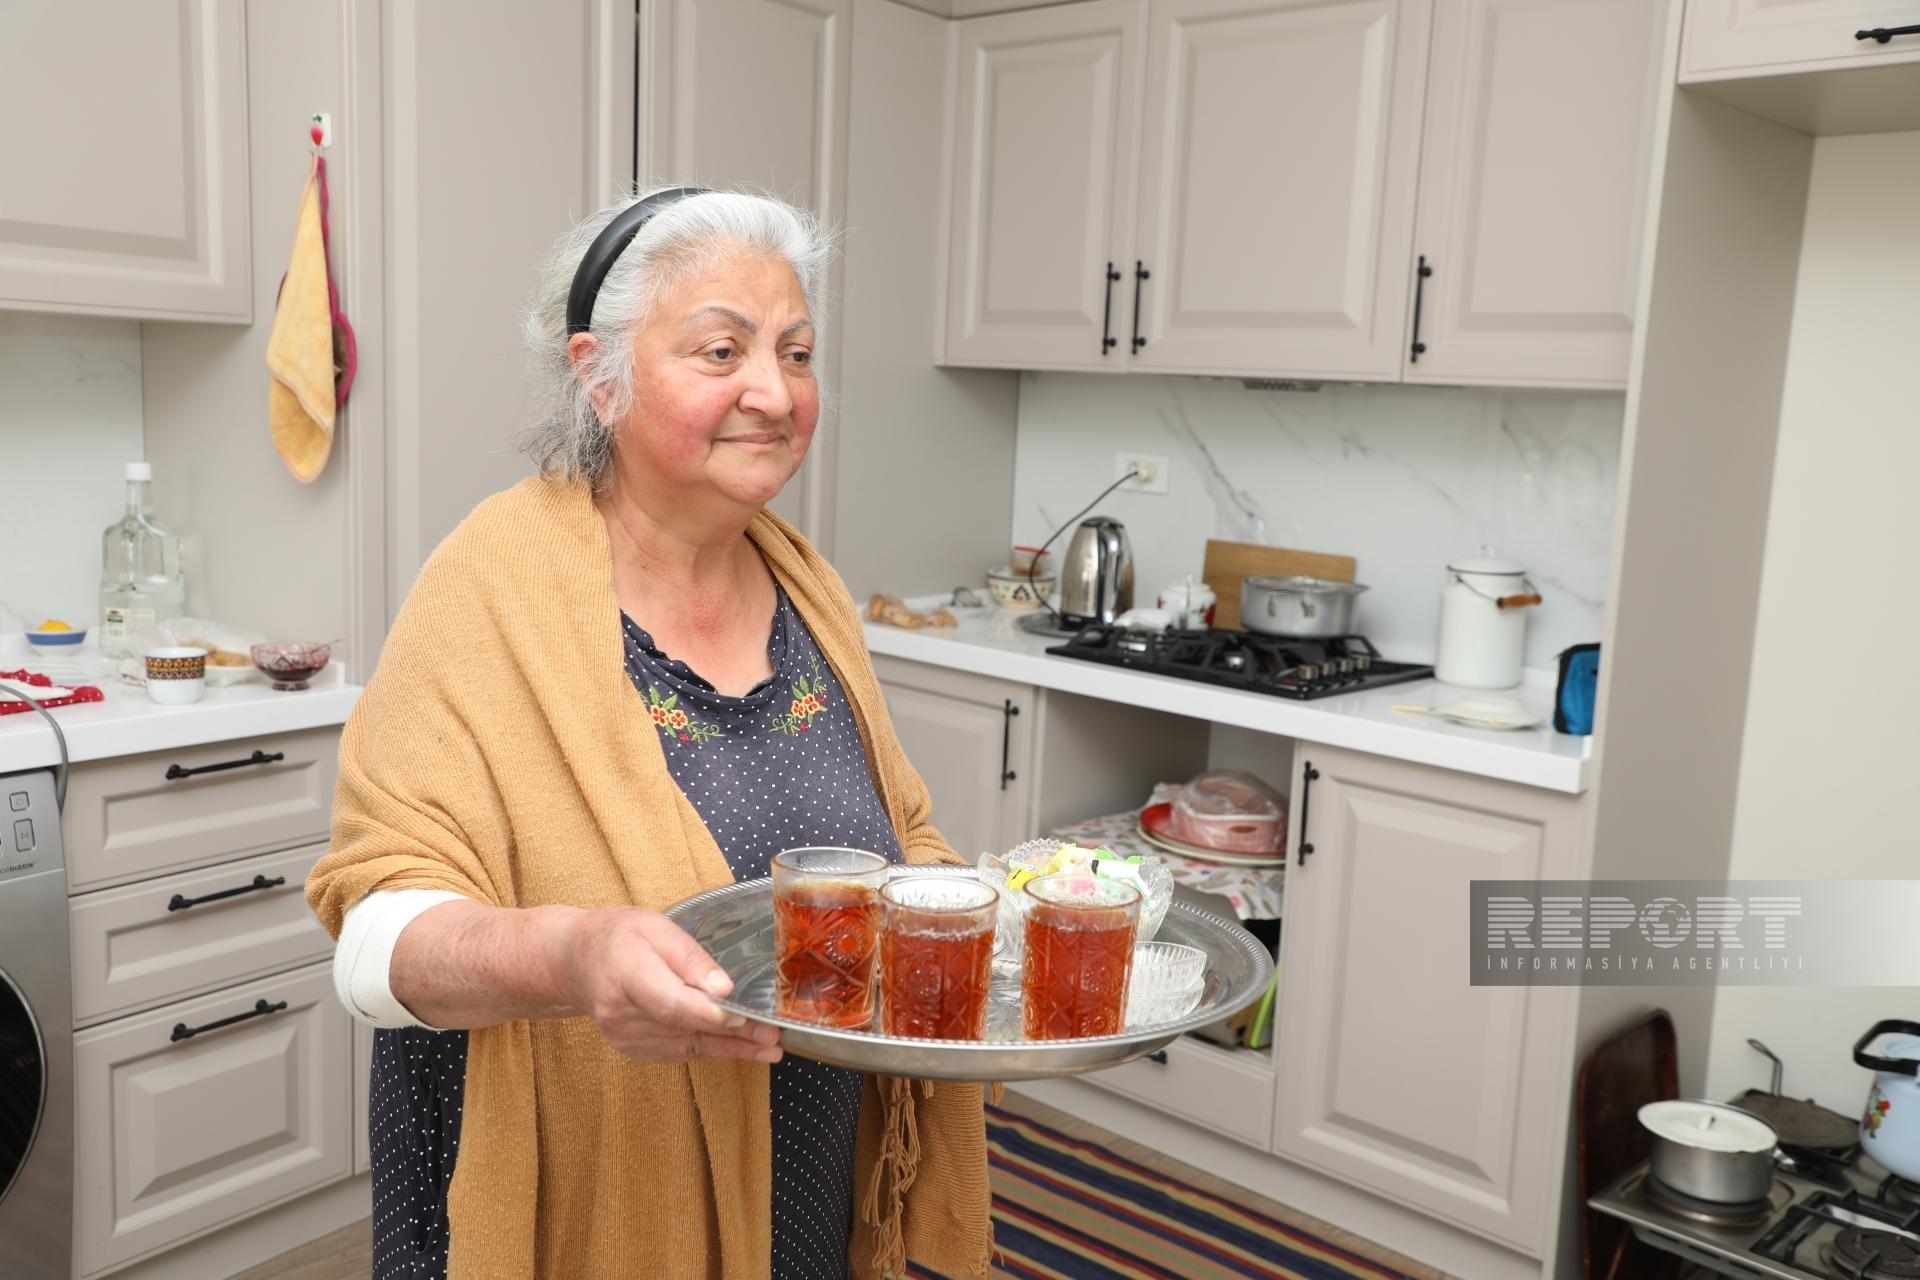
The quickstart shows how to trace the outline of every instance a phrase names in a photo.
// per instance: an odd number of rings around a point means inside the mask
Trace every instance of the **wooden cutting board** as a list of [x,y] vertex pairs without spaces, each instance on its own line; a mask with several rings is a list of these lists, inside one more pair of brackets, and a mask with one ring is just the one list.
[[1307,576],[1346,582],[1355,581],[1356,560],[1350,556],[1292,550],[1270,546],[1210,540],[1206,544],[1202,580],[1216,592],[1215,627],[1231,630],[1244,630],[1239,617],[1243,578],[1254,576],[1282,577]]

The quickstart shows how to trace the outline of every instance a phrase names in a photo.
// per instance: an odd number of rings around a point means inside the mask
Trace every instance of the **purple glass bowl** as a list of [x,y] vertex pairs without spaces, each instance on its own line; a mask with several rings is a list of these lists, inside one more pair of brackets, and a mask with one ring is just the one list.
[[329,645],[298,642],[274,642],[251,646],[250,653],[254,666],[271,680],[275,690],[303,690],[308,688],[311,677],[326,667],[330,659]]

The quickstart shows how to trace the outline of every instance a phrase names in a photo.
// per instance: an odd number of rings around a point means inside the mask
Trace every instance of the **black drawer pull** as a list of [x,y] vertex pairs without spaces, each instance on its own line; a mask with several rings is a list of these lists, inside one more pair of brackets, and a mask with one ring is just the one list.
[[1303,770],[1303,778],[1300,795],[1301,820],[1300,825],[1300,842],[1297,854],[1297,865],[1304,867],[1308,857],[1315,853],[1315,846],[1307,839],[1311,783],[1321,778],[1320,772],[1307,760]]
[[207,1032],[233,1025],[243,1021],[283,1011],[289,1007],[286,1001],[270,1003],[264,999],[259,999],[251,1011],[245,1012],[196,1027],[189,1027],[183,1023],[176,1024],[172,1031],[170,1041],[177,1042]]
[[1168,1053],[1164,1048],[1145,1055],[1146,1060],[1162,1065],[1166,1065],[1169,1060]]
[[1920,25],[1909,25],[1900,27],[1859,30],[1855,33],[1856,40],[1866,40],[1871,39],[1882,45],[1888,44],[1893,37],[1898,36],[1920,34]]
[[169,765],[164,778],[169,781],[182,779],[204,774],[229,770],[243,767],[279,762],[285,758],[283,752],[268,753],[257,749],[247,758],[204,766],[188,768],[175,764]]
[[173,895],[166,909],[171,912],[187,909],[201,904],[229,898],[246,893],[278,887],[287,883],[284,876],[270,878],[258,873],[249,884],[191,899],[179,894]]

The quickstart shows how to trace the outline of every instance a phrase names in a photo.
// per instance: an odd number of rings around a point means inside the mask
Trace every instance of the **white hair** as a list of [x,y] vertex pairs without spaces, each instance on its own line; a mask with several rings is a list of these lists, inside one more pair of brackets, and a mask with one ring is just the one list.
[[[664,187],[651,186],[586,218],[560,238],[546,261],[524,326],[540,402],[535,419],[522,437],[522,446],[543,473],[603,490],[611,477],[614,429],[631,407],[634,374],[632,350],[635,333],[647,324],[660,299],[719,259],[742,254],[781,259],[794,271],[818,331],[822,324],[826,271],[834,249],[832,234],[809,212],[767,195],[720,189],[680,199],[649,218],[609,270],[594,302],[589,330],[598,344],[576,365],[568,359],[567,302],[577,267],[597,236],[618,213]],[[596,394],[604,400],[604,414],[595,408]]]

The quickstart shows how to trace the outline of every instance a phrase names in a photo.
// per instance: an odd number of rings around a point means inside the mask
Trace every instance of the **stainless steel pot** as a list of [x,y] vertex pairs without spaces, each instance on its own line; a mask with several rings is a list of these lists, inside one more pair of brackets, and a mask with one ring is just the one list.
[[1721,1204],[1745,1204],[1765,1199],[1771,1191],[1777,1135],[1764,1121],[1738,1108],[1705,1101],[1672,1100],[1650,1103],[1640,1109],[1639,1118],[1652,1137],[1650,1172],[1661,1184],[1684,1195]]
[[1250,577],[1243,579],[1240,606],[1240,622],[1249,631],[1282,636],[1308,638],[1354,635],[1353,618],[1356,596],[1369,589],[1363,585],[1302,576],[1284,578]]

